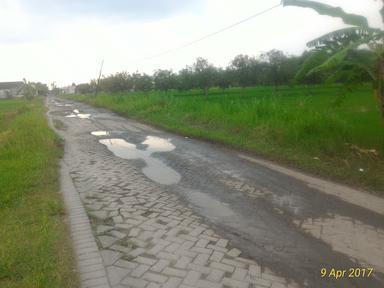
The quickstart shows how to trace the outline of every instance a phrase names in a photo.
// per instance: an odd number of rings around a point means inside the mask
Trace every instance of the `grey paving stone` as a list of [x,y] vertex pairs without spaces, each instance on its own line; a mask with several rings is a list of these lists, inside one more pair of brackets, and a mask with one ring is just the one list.
[[119,284],[122,280],[122,279],[128,275],[129,271],[129,270],[120,267],[114,266],[110,266],[105,270],[107,270],[107,274],[109,281],[112,286]]
[[103,259],[104,264],[105,266],[109,266],[113,264],[122,257],[123,254],[119,252],[110,250],[101,250],[100,253]]
[[110,236],[102,235],[103,236],[98,236],[97,239],[98,239],[100,243],[102,248],[107,248],[114,244],[118,239],[115,238]]

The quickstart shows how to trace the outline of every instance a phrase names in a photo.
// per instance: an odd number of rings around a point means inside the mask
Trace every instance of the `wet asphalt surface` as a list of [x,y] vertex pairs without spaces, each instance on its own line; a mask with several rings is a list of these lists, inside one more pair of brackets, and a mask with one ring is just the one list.
[[[250,257],[255,259],[263,266],[270,269],[278,275],[295,281],[304,287],[359,287],[379,288],[384,287],[384,273],[382,263],[384,256],[383,249],[371,251],[368,246],[360,245],[359,241],[365,241],[377,247],[384,246],[384,215],[372,211],[346,202],[337,197],[309,187],[307,183],[239,157],[239,152],[217,145],[165,132],[116,115],[103,109],[94,108],[84,104],[66,100],[57,99],[49,105],[56,105],[59,110],[51,112],[53,118],[62,119],[66,115],[73,115],[73,109],[77,109],[84,115],[90,114],[89,117],[76,117],[66,118],[65,124],[76,130],[77,121],[91,121],[96,130],[107,131],[108,134],[95,137],[94,141],[106,139],[121,139],[136,146],[138,150],[145,150],[147,145],[143,143],[149,135],[169,140],[175,147],[172,151],[154,152],[150,155],[161,162],[180,176],[175,183],[165,184],[168,190],[181,196],[186,205],[190,206],[218,231],[223,234]],[[369,268],[374,267],[373,277],[349,277],[349,268]],[[321,268],[347,270],[346,276],[336,280],[334,277],[320,277]],[[330,233],[322,238],[322,220],[329,224]],[[130,161],[143,168],[148,164],[142,159],[133,157]],[[354,237],[358,237],[351,248],[359,250],[351,256],[349,246]],[[333,223],[336,219],[343,219],[341,224]],[[358,228],[345,229],[350,224],[353,228],[358,222]],[[310,229],[317,232],[303,228],[303,222]],[[174,173],[164,173],[171,178]],[[108,149],[101,142],[101,147]]]

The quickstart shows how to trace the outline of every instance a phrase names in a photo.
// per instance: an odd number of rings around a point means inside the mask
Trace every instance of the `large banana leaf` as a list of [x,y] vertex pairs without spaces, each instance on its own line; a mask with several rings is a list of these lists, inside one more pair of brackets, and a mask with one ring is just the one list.
[[318,47],[333,42],[340,42],[340,44],[350,44],[345,42],[355,41],[365,37],[371,36],[375,33],[379,33],[380,31],[376,29],[357,27],[346,27],[348,28],[343,28],[326,34],[311,41],[307,43],[307,47]]
[[294,81],[297,83],[299,83],[306,79],[308,75],[309,71],[310,71],[315,67],[317,67],[323,63],[328,59],[328,53],[323,49],[321,50],[314,51],[310,52],[312,53],[304,62],[301,66],[297,73],[296,73]]
[[369,50],[356,50],[356,49],[351,51],[350,57],[346,60],[346,64],[353,65],[365,71],[370,77],[373,81],[377,81],[376,69],[377,63],[377,57],[373,51]]
[[344,10],[339,7],[335,7],[325,4],[314,1],[304,0],[283,0],[283,6],[294,6],[306,8],[310,8],[322,15],[328,15],[328,16],[341,18],[345,24],[362,27],[368,27],[368,20],[364,17],[359,15],[346,13]]
[[349,52],[353,49],[354,49],[361,44],[353,43],[335,53],[325,61],[325,62],[309,71],[308,74],[309,75],[316,73],[329,71],[336,68],[341,65],[348,55]]

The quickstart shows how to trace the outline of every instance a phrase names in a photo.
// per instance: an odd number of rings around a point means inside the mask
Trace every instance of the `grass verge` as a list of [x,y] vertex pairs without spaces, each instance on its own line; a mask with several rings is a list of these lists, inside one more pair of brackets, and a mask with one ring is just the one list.
[[117,93],[113,94],[101,93],[97,95],[71,95],[72,99],[83,101],[92,105],[108,108],[123,115],[133,118],[185,135],[202,138],[222,143],[266,157],[304,170],[358,187],[364,188],[374,193],[384,195],[384,122],[380,115],[377,102],[370,87],[362,86],[346,93],[340,86],[326,86],[308,87],[298,86],[296,87],[280,87],[276,90],[272,87],[234,88],[226,90],[212,89],[208,97],[202,96],[200,91],[160,93],[155,91],[147,94],[139,93]]
[[0,237],[0,287],[4,288],[19,287],[45,287],[49,288],[56,287],[66,288],[73,287],[78,287],[78,281],[74,269],[74,261],[69,236],[64,218],[65,214],[59,191],[59,184],[58,166],[59,158],[62,154],[62,145],[52,130],[48,127],[42,98],[31,101],[16,99],[14,100],[0,100]]

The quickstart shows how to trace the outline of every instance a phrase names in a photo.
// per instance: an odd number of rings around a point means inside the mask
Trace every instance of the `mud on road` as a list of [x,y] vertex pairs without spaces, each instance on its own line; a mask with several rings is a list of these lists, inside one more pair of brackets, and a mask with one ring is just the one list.
[[[68,100],[50,99],[48,103],[50,119],[63,122],[63,127],[57,131],[66,142],[65,160],[71,169],[71,176],[88,210],[95,227],[95,234],[103,252],[127,255],[131,252],[111,248],[115,239],[129,240],[135,226],[118,213],[126,207],[132,207],[129,196],[119,200],[114,196],[122,191],[132,191],[137,185],[149,198],[143,202],[134,204],[149,207],[149,199],[159,191],[189,211],[210,231],[208,237],[230,240],[228,251],[242,251],[241,259],[249,259],[247,268],[234,266],[234,272],[230,269],[217,278],[212,276],[213,270],[211,258],[201,262],[211,270],[200,271],[199,286],[203,287],[205,282],[213,279],[223,287],[370,287],[375,288],[384,287],[384,203],[383,199],[321,180],[299,177],[267,165],[257,159],[217,145],[168,133],[116,115],[110,112]],[[343,270],[354,268],[373,268],[374,272],[368,277],[347,273],[338,279],[329,274],[321,278],[321,268]],[[255,261],[255,265],[268,275],[257,282],[252,277],[250,270],[240,278],[236,269],[251,269],[250,261]],[[127,287],[129,281],[149,281],[147,275],[135,277],[130,273],[119,270],[122,277],[116,287]],[[119,227],[120,234],[110,235],[105,227]],[[136,242],[135,246],[150,250],[142,238],[143,243]],[[204,257],[193,254],[181,256],[194,261],[195,257]],[[188,276],[193,267],[190,263],[185,269]],[[103,226],[108,236],[97,233]],[[149,215],[147,211],[140,215],[144,217]],[[158,226],[167,224],[160,221]],[[160,240],[170,239],[160,236]]]

